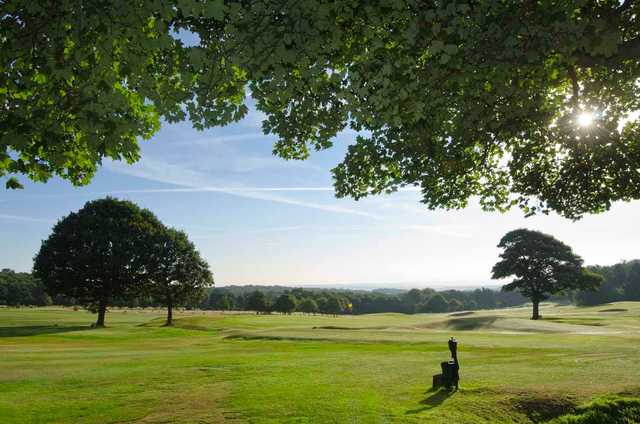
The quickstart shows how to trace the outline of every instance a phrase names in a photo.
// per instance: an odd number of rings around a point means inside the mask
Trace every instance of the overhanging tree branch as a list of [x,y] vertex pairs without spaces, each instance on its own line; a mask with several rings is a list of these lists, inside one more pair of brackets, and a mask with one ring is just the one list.
[[601,55],[597,55],[579,54],[575,56],[575,63],[581,67],[612,66],[628,60],[639,59],[640,57],[640,38],[635,38],[622,43],[618,47],[617,53],[609,57]]

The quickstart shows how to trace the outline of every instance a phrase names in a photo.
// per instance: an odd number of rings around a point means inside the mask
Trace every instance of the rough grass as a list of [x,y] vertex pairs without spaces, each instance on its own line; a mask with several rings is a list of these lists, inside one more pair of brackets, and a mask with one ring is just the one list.
[[[527,308],[428,315],[383,314],[333,317],[206,313],[179,313],[173,327],[162,327],[164,311],[110,311],[106,329],[88,328],[95,317],[87,312],[61,308],[21,309],[0,308],[0,423],[101,423],[105,422],[184,423],[250,422],[255,423],[488,423],[537,423],[555,419],[554,423],[590,423],[604,416],[610,422],[636,422],[640,387],[640,303],[628,302],[591,308],[545,305],[542,309],[543,321],[532,322]],[[461,387],[458,391],[430,390],[431,377],[448,357],[447,340],[453,334],[460,341]]]
[[634,398],[611,397],[596,400],[588,403],[578,408],[573,412],[562,416],[551,421],[554,424],[619,424],[640,423],[640,399]]

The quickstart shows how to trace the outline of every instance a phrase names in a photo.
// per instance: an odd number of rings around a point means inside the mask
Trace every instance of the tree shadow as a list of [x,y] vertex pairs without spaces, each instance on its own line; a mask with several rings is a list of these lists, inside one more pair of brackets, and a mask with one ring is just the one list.
[[576,403],[574,399],[570,397],[546,395],[547,396],[536,396],[528,395],[515,399],[513,402],[514,408],[528,417],[533,423],[542,423],[571,412],[575,409]]
[[40,335],[53,334],[77,331],[86,330],[90,329],[90,326],[68,326],[46,325],[39,325],[35,326],[18,326],[0,327],[0,338],[9,337],[23,337]]
[[435,408],[439,406],[447,399],[457,392],[457,388],[444,388],[434,389],[432,388],[425,393],[431,393],[428,397],[419,402],[422,406],[422,407],[406,411],[405,415],[406,414],[415,414]]
[[482,317],[459,318],[449,319],[446,323],[447,328],[450,328],[456,330],[473,330],[481,328],[487,327],[493,324],[498,318],[497,316],[480,316]]

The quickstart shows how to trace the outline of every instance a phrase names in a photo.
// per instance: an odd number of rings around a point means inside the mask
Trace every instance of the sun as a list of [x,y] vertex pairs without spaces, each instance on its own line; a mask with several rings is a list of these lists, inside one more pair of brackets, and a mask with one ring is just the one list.
[[583,111],[578,115],[577,122],[579,126],[583,127],[587,127],[592,125],[595,119],[595,116],[593,112],[585,111]]

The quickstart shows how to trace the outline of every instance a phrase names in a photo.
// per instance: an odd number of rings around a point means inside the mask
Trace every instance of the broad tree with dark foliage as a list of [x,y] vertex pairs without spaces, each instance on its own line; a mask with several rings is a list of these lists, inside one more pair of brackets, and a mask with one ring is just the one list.
[[503,290],[518,290],[526,297],[530,299],[533,305],[532,320],[540,319],[539,308],[539,303],[547,298],[551,294],[556,294],[569,289],[585,289],[594,288],[601,284],[603,277],[583,268],[583,260],[573,252],[569,246],[549,235],[536,231],[524,229],[519,229],[507,233],[501,240],[498,247],[504,249],[500,256],[501,260],[493,266],[493,279],[516,277],[511,283],[503,286]]
[[151,280],[149,286],[151,295],[167,307],[167,315],[166,326],[172,325],[173,319],[173,308],[191,301],[197,301],[205,296],[205,289],[213,285],[213,278],[207,262],[203,259],[185,233],[171,228],[167,228],[159,233],[153,244],[154,258],[151,274]]
[[42,281],[51,296],[61,294],[75,299],[81,304],[98,313],[96,327],[104,327],[106,309],[115,300],[134,296],[149,280],[153,252],[149,247],[155,236],[164,228],[157,218],[149,210],[140,208],[131,202],[108,197],[104,199],[89,201],[81,210],[72,213],[62,219],[54,226],[52,234],[44,241],[34,260],[34,275]]

